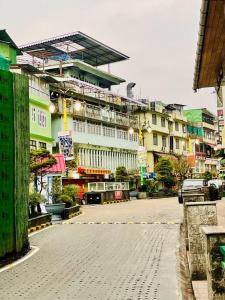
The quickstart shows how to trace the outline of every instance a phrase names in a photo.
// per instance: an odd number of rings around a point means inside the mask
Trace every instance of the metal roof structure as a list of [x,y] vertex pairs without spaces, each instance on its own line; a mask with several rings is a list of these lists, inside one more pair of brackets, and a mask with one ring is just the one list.
[[220,85],[224,75],[225,44],[225,19],[224,12],[225,4],[224,0],[202,0],[202,3],[200,19],[198,40],[196,56],[194,77],[193,88],[195,91],[200,88],[221,86]]
[[43,40],[37,42],[31,43],[26,44],[19,47],[20,50],[32,56],[43,60],[47,60],[66,61],[70,59],[78,59],[87,63],[93,66],[98,66],[129,59],[128,56],[98,41],[79,31],[67,34],[66,34]]

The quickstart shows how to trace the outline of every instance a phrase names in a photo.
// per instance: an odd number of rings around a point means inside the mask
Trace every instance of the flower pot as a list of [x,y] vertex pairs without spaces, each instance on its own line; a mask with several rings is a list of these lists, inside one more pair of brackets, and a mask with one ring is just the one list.
[[52,216],[52,221],[59,221],[63,218],[61,218],[61,214],[63,213],[65,207],[65,203],[56,203],[52,204],[47,204],[45,205],[47,212],[51,214]]

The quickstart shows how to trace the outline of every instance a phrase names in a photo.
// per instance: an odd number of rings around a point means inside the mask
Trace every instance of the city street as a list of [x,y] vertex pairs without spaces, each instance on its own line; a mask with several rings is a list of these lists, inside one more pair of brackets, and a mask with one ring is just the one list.
[[176,252],[178,244],[179,227],[182,217],[182,205],[178,205],[177,198],[167,198],[169,199],[139,200],[116,204],[89,206],[82,206],[83,214],[62,224],[56,225],[31,237],[30,241],[32,246],[38,247],[39,251],[27,260],[7,271],[0,273],[0,283],[1,289],[0,300],[20,299],[39,300],[52,299],[77,299],[81,300],[94,299],[114,300],[123,299],[129,300],[146,299],[172,300],[179,299],[179,287],[177,277]]

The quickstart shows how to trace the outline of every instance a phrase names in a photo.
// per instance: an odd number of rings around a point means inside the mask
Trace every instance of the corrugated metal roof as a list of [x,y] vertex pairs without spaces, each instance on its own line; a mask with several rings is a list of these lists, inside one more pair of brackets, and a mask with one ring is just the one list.
[[66,171],[66,167],[65,160],[63,154],[55,154],[52,156],[54,156],[57,162],[57,163],[47,170],[47,173],[64,173]]

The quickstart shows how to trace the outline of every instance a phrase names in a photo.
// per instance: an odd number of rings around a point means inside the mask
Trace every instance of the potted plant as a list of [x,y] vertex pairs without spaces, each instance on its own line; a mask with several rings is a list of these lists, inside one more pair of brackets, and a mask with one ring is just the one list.
[[35,217],[42,214],[40,204],[45,202],[45,200],[44,196],[37,192],[34,192],[29,194],[29,217]]

